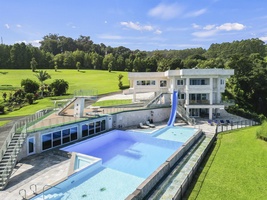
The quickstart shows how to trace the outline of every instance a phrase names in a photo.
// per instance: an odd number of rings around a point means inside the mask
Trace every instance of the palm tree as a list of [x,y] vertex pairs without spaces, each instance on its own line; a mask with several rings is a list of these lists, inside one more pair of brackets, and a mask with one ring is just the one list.
[[45,71],[42,70],[37,73],[35,75],[41,83],[41,89],[42,87],[41,91],[41,95],[43,98],[43,87],[44,83],[42,83],[46,80],[51,78],[51,76]]

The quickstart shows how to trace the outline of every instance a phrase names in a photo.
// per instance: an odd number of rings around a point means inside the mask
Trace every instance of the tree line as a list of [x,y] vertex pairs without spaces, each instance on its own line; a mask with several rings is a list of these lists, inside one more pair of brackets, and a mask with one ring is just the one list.
[[245,40],[221,43],[222,44],[211,44],[208,49],[199,48],[195,48],[180,50],[160,50],[150,51],[130,50],[129,48],[121,46],[115,48],[102,44],[96,44],[91,40],[89,36],[81,36],[77,39],[73,39],[69,37],[61,36],[54,34],[50,34],[43,37],[40,48],[23,43],[11,45],[0,44],[0,69],[31,69],[34,71],[37,69],[55,69],[56,71],[60,69],[93,69],[115,71],[144,72],[152,72],[176,69],[205,68],[228,68],[235,69],[235,74],[228,82],[227,92],[224,94],[225,98],[234,98],[237,106],[230,108],[235,111],[247,111],[261,113],[267,116],[267,59],[266,55],[267,49],[265,43],[259,39],[255,38]]

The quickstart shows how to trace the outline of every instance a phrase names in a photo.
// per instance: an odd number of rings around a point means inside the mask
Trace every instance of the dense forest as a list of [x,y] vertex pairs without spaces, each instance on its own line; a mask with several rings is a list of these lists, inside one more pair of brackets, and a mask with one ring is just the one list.
[[34,71],[37,69],[78,69],[93,69],[115,71],[125,71],[146,72],[165,71],[171,69],[212,68],[228,68],[235,69],[235,75],[228,82],[227,90],[224,95],[224,99],[234,99],[237,105],[230,108],[231,112],[235,112],[249,117],[248,115],[253,116],[257,113],[267,116],[267,47],[264,42],[258,39],[251,39],[239,41],[220,43],[222,44],[213,44],[207,49],[199,48],[195,48],[180,50],[164,50],[146,51],[134,50],[121,46],[115,48],[102,44],[96,44],[91,40],[89,36],[81,36],[77,39],[54,34],[50,34],[43,37],[40,47],[36,47],[23,43],[11,45],[0,44],[0,69],[31,69]]

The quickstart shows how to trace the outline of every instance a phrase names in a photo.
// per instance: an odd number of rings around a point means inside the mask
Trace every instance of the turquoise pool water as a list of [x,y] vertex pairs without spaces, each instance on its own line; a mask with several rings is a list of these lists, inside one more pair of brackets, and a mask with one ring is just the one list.
[[[152,173],[174,153],[177,149],[183,145],[184,141],[188,140],[196,131],[191,129],[191,133],[185,131],[184,129],[182,135],[177,128],[170,127],[158,131],[152,134],[140,133],[128,131],[123,131],[115,130],[93,138],[74,144],[62,149],[63,151],[75,152],[91,156],[100,158],[102,159],[102,163],[84,169],[74,174],[65,181],[57,185],[56,188],[53,188],[45,192],[45,199],[71,199],[114,200],[124,199],[130,194]],[[179,134],[184,136],[180,138],[180,142],[178,138]],[[42,199],[42,196],[38,197],[33,199]]]

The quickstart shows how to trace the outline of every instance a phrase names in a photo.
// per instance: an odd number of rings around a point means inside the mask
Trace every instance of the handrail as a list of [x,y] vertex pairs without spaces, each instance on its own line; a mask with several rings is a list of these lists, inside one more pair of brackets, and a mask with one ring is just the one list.
[[1,170],[2,172],[0,176],[1,189],[3,189],[7,183],[12,171],[13,167],[15,166],[16,162],[15,163],[18,154],[20,151],[22,145],[27,135],[27,124],[28,124],[35,121],[44,116],[52,110],[53,109],[45,109],[25,118],[22,119],[15,122],[8,134],[7,138],[3,145],[0,149],[0,162],[1,162],[15,134],[18,136],[17,141],[13,147],[12,146],[12,150],[10,153],[10,157],[6,162],[5,168]]
[[[19,189],[19,195],[24,199],[26,199],[26,190],[25,189],[21,189],[20,191]],[[24,191],[24,198],[23,195],[21,193],[21,191]]]
[[[35,184],[31,184],[30,186],[30,190],[34,193],[32,194],[36,194],[37,190],[37,185]],[[34,186],[34,190],[33,191],[32,186]]]
[[61,189],[61,188],[51,185],[50,185],[47,184],[43,186],[43,190],[42,195],[44,200],[45,187],[53,188],[60,189]]

